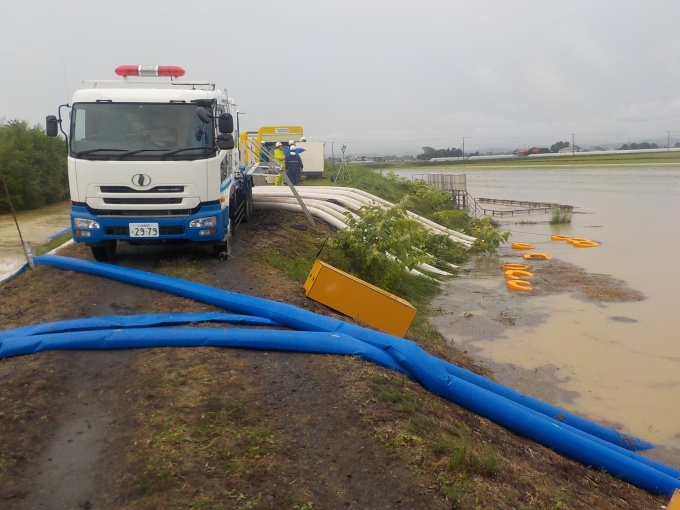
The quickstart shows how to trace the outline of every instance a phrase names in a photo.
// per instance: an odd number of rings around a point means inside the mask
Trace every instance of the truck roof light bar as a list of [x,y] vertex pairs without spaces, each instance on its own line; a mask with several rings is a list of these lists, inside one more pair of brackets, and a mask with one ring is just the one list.
[[177,78],[185,75],[185,71],[181,67],[175,66],[154,66],[132,65],[123,65],[116,68],[115,71],[116,75],[126,78],[130,76],[149,77],[164,77]]

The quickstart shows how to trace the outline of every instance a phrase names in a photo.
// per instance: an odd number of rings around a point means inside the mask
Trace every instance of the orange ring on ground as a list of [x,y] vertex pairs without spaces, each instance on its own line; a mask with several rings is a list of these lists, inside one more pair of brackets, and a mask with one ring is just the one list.
[[543,253],[533,252],[534,253],[530,253],[524,254],[523,258],[527,260],[533,260],[540,259],[547,260],[552,259],[552,256],[548,254]]
[[583,248],[594,247],[599,246],[599,243],[589,240],[586,240],[582,241],[577,241],[573,243],[573,246],[579,248]]
[[590,239],[573,237],[573,238],[566,239],[568,243],[572,244],[575,242],[590,241]]
[[531,286],[531,282],[523,280],[509,280],[506,284],[508,289],[518,291],[528,291],[532,290]]
[[535,276],[534,275],[534,274],[530,272],[522,270],[509,270],[505,272],[505,279],[510,280],[514,280],[522,278],[531,277]]
[[568,236],[556,235],[552,235],[551,238],[551,240],[556,241],[566,241],[571,238]]
[[531,270],[532,266],[531,266],[527,264],[511,263],[507,263],[500,267],[503,271],[514,270],[522,270],[526,271]]
[[511,248],[519,250],[523,250],[534,249],[534,246],[530,244],[526,243],[512,243]]

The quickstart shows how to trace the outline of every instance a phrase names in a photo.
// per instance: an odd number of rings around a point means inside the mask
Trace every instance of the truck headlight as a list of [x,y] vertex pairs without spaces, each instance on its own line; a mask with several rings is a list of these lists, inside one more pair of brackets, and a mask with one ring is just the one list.
[[192,228],[212,227],[216,225],[216,216],[209,216],[211,217],[198,218],[191,221],[189,225]]
[[97,221],[91,219],[74,217],[73,223],[76,228],[83,229],[98,229],[101,227]]

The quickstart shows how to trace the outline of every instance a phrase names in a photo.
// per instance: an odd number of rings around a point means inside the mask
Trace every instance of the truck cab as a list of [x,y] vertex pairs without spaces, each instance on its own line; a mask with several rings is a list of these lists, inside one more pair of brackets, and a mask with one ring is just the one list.
[[114,255],[118,241],[134,244],[201,243],[219,253],[228,250],[229,239],[237,225],[248,217],[252,210],[252,179],[240,172],[239,153],[234,144],[238,136],[233,119],[238,106],[212,83],[176,81],[185,72],[176,66],[121,66],[115,70],[122,80],[92,82],[94,86],[76,91],[71,104],[67,132],[63,130],[61,115],[47,117],[47,134],[56,137],[59,127],[66,136],[69,186],[72,204],[71,223],[74,241],[89,245],[96,260],[104,261]]

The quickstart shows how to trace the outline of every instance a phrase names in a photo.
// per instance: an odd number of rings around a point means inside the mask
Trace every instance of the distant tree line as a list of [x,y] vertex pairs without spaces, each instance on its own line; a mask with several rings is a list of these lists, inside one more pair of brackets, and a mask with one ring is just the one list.
[[563,141],[559,141],[552,145],[551,145],[549,153],[550,152],[556,153],[559,152],[561,149],[568,148],[571,146],[569,142]]
[[[423,153],[417,156],[416,159],[421,160],[426,160],[434,158],[449,157],[462,157],[463,153],[461,149],[435,149],[431,147],[422,147]],[[563,149],[571,147],[570,141],[559,141],[548,147],[534,147],[529,151],[531,154],[556,153]],[[643,143],[637,143],[625,144],[616,149],[618,150],[658,149],[658,145],[654,143],[641,142]],[[595,150],[606,150],[598,146]],[[673,146],[680,147],[680,141]],[[479,154],[477,151],[475,154]]]
[[655,143],[651,143],[652,144],[645,142],[641,143],[637,143],[625,144],[616,150],[628,150],[649,149],[658,149],[658,145]]
[[454,148],[440,149],[435,149],[431,147],[422,147],[423,153],[419,155],[415,158],[419,160],[424,160],[428,159],[446,157],[462,157],[463,153],[461,149]]
[[[7,121],[0,119],[0,176],[4,177],[15,210],[35,209],[68,198],[68,182],[65,147],[63,138],[49,138],[40,126],[30,128],[26,122],[15,120]],[[8,212],[10,209],[4,188],[0,183],[0,212]]]

